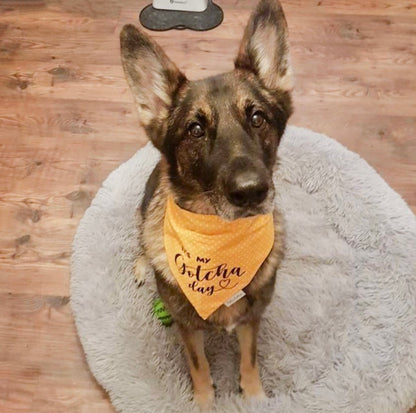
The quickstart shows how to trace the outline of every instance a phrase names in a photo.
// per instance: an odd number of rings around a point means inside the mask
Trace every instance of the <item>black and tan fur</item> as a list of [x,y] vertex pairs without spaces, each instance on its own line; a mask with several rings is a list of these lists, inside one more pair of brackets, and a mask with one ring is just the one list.
[[[144,253],[137,261],[136,272],[140,278],[147,261],[153,267],[160,295],[174,318],[183,339],[192,377],[196,402],[203,409],[210,408],[214,399],[214,392],[203,344],[203,330],[214,327],[232,329],[235,325],[241,349],[240,386],[246,397],[264,397],[256,359],[256,338],[261,316],[273,293],[276,270],[283,256],[283,234],[281,217],[274,205],[275,190],[272,177],[276,163],[276,152],[288,119],[292,112],[290,95],[292,78],[288,50],[286,23],[282,9],[277,0],[261,0],[249,21],[232,72],[194,82],[189,81],[166,56],[162,49],[147,36],[131,25],[125,26],[121,33],[121,51],[123,67],[136,102],[141,122],[149,137],[162,154],[161,160],[149,179],[141,208],[140,226]],[[244,290],[247,295],[230,307],[222,306],[205,321],[201,319],[183,294],[170,272],[163,242],[163,223],[167,198],[171,193],[178,205],[190,211],[203,214],[216,214],[226,220],[273,212],[275,225],[275,240],[273,249],[250,284]],[[257,191],[247,196],[245,176]]]

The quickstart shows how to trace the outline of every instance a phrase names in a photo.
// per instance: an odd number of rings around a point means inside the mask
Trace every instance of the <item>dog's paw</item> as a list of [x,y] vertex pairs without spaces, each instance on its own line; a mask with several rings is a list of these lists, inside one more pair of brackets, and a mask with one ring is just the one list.
[[254,374],[250,375],[242,376],[240,383],[240,391],[247,400],[257,401],[261,401],[267,399],[267,397],[264,391],[258,374]]
[[262,388],[255,391],[243,391],[244,398],[250,401],[259,402],[263,401],[267,399],[267,397],[263,389]]
[[205,412],[211,410],[213,406],[215,397],[214,387],[210,387],[202,391],[194,392],[194,400],[197,405],[201,411]]
[[147,259],[144,255],[140,255],[137,259],[134,266],[135,283],[136,283],[139,288],[144,283],[149,266],[148,260]]

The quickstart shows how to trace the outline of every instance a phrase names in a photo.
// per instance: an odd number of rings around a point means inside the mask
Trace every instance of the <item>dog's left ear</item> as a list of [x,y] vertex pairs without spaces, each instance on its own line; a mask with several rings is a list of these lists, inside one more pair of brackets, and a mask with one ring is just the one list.
[[278,0],[261,0],[250,18],[247,26],[240,46],[239,53],[235,61],[235,68],[248,70],[256,75],[262,82],[267,87],[272,90],[279,89],[285,91],[290,91],[293,87],[293,80],[291,70],[287,34],[287,26],[284,14],[281,5]]

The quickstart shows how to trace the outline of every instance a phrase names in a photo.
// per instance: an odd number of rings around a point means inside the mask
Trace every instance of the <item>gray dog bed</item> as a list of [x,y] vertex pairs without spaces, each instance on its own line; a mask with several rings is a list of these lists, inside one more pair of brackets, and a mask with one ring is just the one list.
[[[259,405],[247,404],[238,393],[238,348],[235,336],[224,333],[207,337],[206,348],[217,390],[215,412],[230,413],[309,413],[313,412],[344,413],[405,413],[415,403],[416,395],[416,224],[414,215],[402,200],[365,161],[333,140],[305,129],[288,127],[279,150],[281,165],[275,177],[277,192],[276,202],[285,216],[287,235],[286,257],[278,272],[276,292],[262,324],[258,345],[262,379],[269,399]],[[107,390],[116,409],[126,413],[170,413],[197,412],[192,400],[191,384],[182,350],[173,327],[164,327],[152,314],[152,303],[157,294],[151,273],[141,288],[135,285],[132,267],[140,244],[135,224],[135,210],[142,197],[146,179],[158,158],[158,152],[149,144],[109,176],[80,223],[74,242],[72,259],[71,298],[78,331],[91,370],[101,385]]]

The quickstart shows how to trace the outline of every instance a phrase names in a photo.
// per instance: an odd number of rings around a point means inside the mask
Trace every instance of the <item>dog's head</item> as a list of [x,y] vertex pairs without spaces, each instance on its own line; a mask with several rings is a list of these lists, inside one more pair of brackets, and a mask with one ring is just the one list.
[[271,212],[273,206],[274,188],[272,178],[277,148],[292,110],[290,94],[292,80],[289,59],[286,21],[281,7],[277,0],[261,0],[249,21],[232,72],[198,81],[188,81],[158,45],[132,25],[126,25],[121,32],[121,52],[123,67],[138,108],[140,120],[153,144],[161,151],[167,162],[172,191],[181,206],[194,212],[216,214],[228,220],[241,217]]

